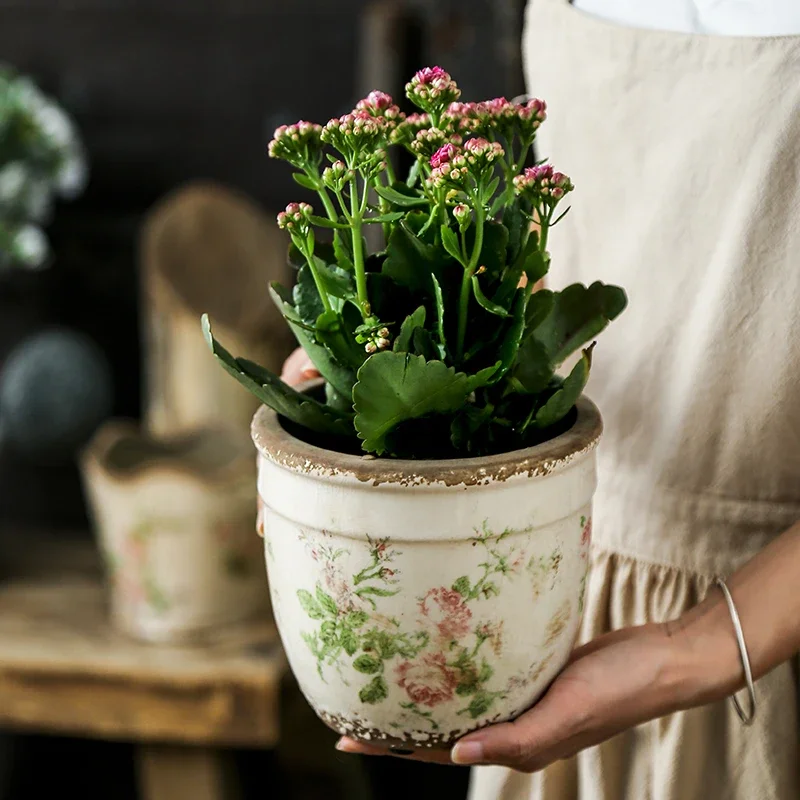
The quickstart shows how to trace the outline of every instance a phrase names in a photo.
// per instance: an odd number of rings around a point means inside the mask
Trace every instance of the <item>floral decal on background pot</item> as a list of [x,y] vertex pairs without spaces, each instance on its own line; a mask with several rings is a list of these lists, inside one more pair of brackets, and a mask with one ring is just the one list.
[[87,167],[83,147],[73,122],[57,103],[44,95],[29,78],[17,75],[11,68],[0,66],[0,271],[18,266],[36,269],[46,265],[49,258],[49,246],[42,228],[50,219],[55,198],[72,199],[83,191],[87,178]]
[[[258,412],[252,432],[261,454],[259,486],[273,602],[291,663],[316,711],[338,731],[425,746],[445,744],[475,725],[520,713],[564,662],[577,627],[588,544],[585,533],[594,485],[594,449],[601,430],[597,409],[581,397],[589,376],[594,339],[627,305],[623,289],[599,283],[533,291],[550,269],[549,232],[569,210],[564,203],[575,187],[568,176],[546,163],[532,164],[532,144],[547,112],[543,101],[460,103],[460,89],[445,71],[436,67],[419,70],[405,90],[420,112],[406,116],[386,93],[372,91],[351,113],[322,125],[303,121],[279,128],[269,146],[269,156],[290,162],[297,183],[317,196],[312,202],[291,203],[277,220],[290,237],[289,262],[298,270],[294,290],[272,285],[273,298],[322,378],[320,387],[298,392],[263,367],[231,354],[213,336],[208,318],[202,320],[208,344],[223,367],[276,413]],[[534,603],[543,615],[528,650],[498,659],[504,637],[513,639],[526,603]],[[380,247],[370,252],[365,231],[379,228]],[[547,580],[527,565],[555,565]],[[399,176],[396,164],[411,161],[409,173]],[[464,488],[476,498],[464,512]],[[522,482],[531,487],[524,496],[513,495]],[[393,564],[384,563],[377,547],[392,555]],[[315,631],[301,623],[309,617],[320,624]],[[500,563],[503,581],[488,577]],[[331,666],[342,685],[331,689]],[[564,480],[543,490],[562,471]]]

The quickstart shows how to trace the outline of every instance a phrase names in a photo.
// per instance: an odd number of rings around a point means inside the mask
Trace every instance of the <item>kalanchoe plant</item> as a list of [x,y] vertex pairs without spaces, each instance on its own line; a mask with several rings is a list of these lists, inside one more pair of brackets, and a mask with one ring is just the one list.
[[[212,337],[207,317],[203,326],[212,351],[230,373],[260,399],[280,413],[294,433],[332,448],[411,458],[477,456],[512,450],[549,438],[570,425],[570,414],[588,379],[593,339],[626,307],[624,290],[597,282],[588,287],[576,283],[561,291],[533,290],[549,270],[548,231],[563,215],[562,202],[574,188],[569,178],[545,163],[525,168],[538,127],[546,118],[545,104],[537,99],[521,105],[500,98],[484,103],[460,103],[458,86],[442,68],[420,70],[406,86],[407,97],[422,111],[406,118],[388,95],[374,91],[349,114],[320,126],[305,121],[277,129],[268,153],[296,167],[295,181],[319,197],[320,214],[307,203],[291,203],[277,220],[291,238],[289,261],[299,270],[294,291],[273,284],[273,298],[325,382],[325,395],[313,396],[297,392],[264,368],[229,353]],[[413,165],[403,181],[395,173],[389,147],[405,148],[413,157]],[[364,231],[371,225],[382,227],[382,248],[368,253]],[[563,363],[587,345],[564,378],[556,372]],[[328,233],[328,242],[316,234],[319,228]]]

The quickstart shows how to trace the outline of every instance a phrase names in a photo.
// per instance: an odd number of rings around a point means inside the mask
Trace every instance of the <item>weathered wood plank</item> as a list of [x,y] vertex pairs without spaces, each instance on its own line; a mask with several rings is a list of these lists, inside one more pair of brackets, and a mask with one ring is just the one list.
[[103,588],[96,570],[90,570],[91,548],[79,543],[72,558],[72,569],[28,571],[28,575],[0,585],[0,726],[116,739],[265,747],[277,741],[280,681],[285,672],[285,661],[273,624],[264,622],[230,629],[197,646],[152,646],[131,640],[113,630],[107,622]]

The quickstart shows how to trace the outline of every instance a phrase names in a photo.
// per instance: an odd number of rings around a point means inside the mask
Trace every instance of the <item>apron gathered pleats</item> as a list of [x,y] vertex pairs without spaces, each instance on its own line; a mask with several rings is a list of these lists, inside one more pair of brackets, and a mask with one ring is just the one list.
[[[550,234],[552,287],[600,280],[627,288],[630,308],[599,337],[588,392],[604,415],[606,431],[599,453],[599,485],[595,501],[593,554],[582,633],[583,641],[620,627],[674,618],[701,600],[717,574],[729,574],[800,518],[800,56],[800,37],[715,37],[625,28],[584,15],[565,0],[530,0],[523,43],[528,92],[547,101],[549,114],[537,140],[538,158],[547,158],[575,181],[571,212]],[[474,771],[471,800],[795,800],[800,797],[797,668],[791,661],[758,681],[759,713],[752,728],[743,728],[729,703],[721,702],[645,724],[533,776],[484,767]]]

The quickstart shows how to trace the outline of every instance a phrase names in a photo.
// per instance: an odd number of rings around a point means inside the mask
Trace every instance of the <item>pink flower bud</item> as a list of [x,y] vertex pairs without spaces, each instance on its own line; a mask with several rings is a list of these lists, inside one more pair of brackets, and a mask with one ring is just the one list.
[[444,163],[449,163],[458,152],[456,147],[451,142],[444,145],[434,153],[430,160],[430,166],[434,168],[441,167]]

